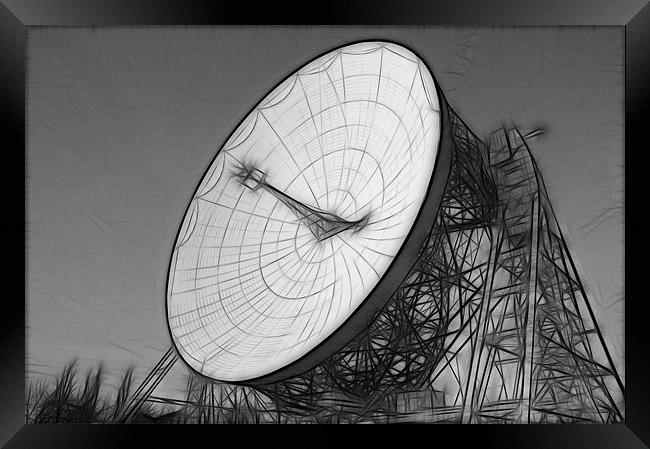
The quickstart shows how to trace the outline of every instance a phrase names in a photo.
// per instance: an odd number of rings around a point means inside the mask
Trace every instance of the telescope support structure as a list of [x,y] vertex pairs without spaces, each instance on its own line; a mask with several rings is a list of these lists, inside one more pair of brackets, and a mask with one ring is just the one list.
[[[449,107],[454,147],[449,178],[437,218],[417,261],[387,304],[358,335],[352,337],[348,344],[306,373],[280,382],[256,386],[212,385],[201,408],[210,407],[225,421],[244,406],[257,422],[451,422],[474,423],[621,422],[624,389],[554,214],[542,177],[527,145],[540,131],[524,134],[518,129],[500,129],[482,143]],[[168,371],[161,363],[135,402],[136,406],[149,399],[153,388]],[[247,399],[240,405],[232,401],[238,397]]]

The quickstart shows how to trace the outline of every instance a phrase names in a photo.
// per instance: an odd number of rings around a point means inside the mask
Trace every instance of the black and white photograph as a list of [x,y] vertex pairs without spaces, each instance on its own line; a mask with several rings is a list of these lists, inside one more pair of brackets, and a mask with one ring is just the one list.
[[[545,425],[534,432],[578,432],[565,447],[611,447],[615,432],[628,432],[621,447],[646,448],[648,399],[647,348],[640,338],[644,293],[637,290],[643,263],[630,260],[630,244],[643,251],[643,219],[627,211],[648,206],[629,202],[643,192],[630,193],[630,152],[645,153],[632,139],[629,124],[648,103],[628,98],[648,74],[633,72],[629,62],[640,38],[626,25],[421,24],[274,25],[171,23],[45,24],[27,27],[24,36],[24,205],[24,346],[22,428],[6,447],[40,447],[27,435],[42,425],[55,435],[60,425],[119,425],[183,430],[177,424],[431,424],[464,424],[495,436],[489,425]],[[649,22],[650,10],[639,2],[629,7]],[[589,444],[589,428],[608,436]],[[636,173],[648,155],[637,155]]]

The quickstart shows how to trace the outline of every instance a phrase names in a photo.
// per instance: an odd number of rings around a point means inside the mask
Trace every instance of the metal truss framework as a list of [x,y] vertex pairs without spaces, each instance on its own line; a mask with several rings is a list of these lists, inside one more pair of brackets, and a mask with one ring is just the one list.
[[[447,422],[477,423],[622,422],[621,404],[624,388],[608,352],[554,214],[539,171],[527,145],[540,131],[524,134],[518,129],[496,131],[485,143],[479,140],[449,107],[455,149],[450,174],[438,216],[418,260],[386,307],[374,317],[369,326],[340,350],[308,372],[284,381],[256,387],[211,384],[200,380],[199,398],[188,401],[211,409],[202,422],[227,422],[237,413],[255,417],[254,422]],[[136,403],[148,400],[171,402],[147,396]]]

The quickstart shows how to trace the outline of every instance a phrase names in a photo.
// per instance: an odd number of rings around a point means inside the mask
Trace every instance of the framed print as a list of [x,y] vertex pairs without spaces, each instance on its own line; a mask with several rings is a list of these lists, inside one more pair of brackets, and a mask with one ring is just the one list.
[[[323,7],[317,16],[299,16],[296,9],[268,5],[257,9],[207,2],[2,2],[5,133],[25,156],[23,170],[6,170],[24,182],[23,222],[16,218],[18,195],[6,195],[6,234],[24,232],[24,302],[7,300],[3,330],[2,441],[8,447],[124,447],[139,439],[179,445],[193,437],[213,438],[211,431],[177,424],[261,424],[273,434],[291,424],[432,424],[436,438],[457,442],[476,437],[486,447],[641,448],[648,446],[648,353],[644,325],[645,171],[647,159],[641,131],[647,115],[649,5],[631,0],[614,7],[604,2],[496,2],[378,3]],[[8,280],[18,265],[7,256]],[[6,193],[18,181],[5,175]],[[236,426],[221,425],[218,432],[235,432]]]

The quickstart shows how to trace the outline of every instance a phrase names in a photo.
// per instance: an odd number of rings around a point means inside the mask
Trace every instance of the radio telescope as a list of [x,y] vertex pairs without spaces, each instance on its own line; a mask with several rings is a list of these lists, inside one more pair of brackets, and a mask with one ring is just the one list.
[[434,221],[450,165],[444,100],[428,67],[411,51],[388,42],[363,42],[342,47],[316,58],[283,80],[246,115],[211,162],[187,208],[175,242],[168,275],[166,306],[168,323],[174,345],[185,362],[200,375],[216,380],[237,383],[272,382],[304,372],[346,343],[394,293],[413,263]]
[[[188,204],[175,241],[168,273],[166,303],[167,321],[173,345],[154,366],[124,409],[119,422],[130,422],[147,400],[185,405],[208,401],[214,423],[239,411],[238,397],[259,422],[422,422],[474,423],[623,422],[624,381],[618,374],[561,231],[529,144],[543,131],[500,128],[481,141],[447,103],[429,68],[411,50],[389,42],[362,42],[341,47],[320,56],[285,78],[244,117],[212,160]],[[180,357],[199,376],[198,399],[182,402],[150,396]]]

